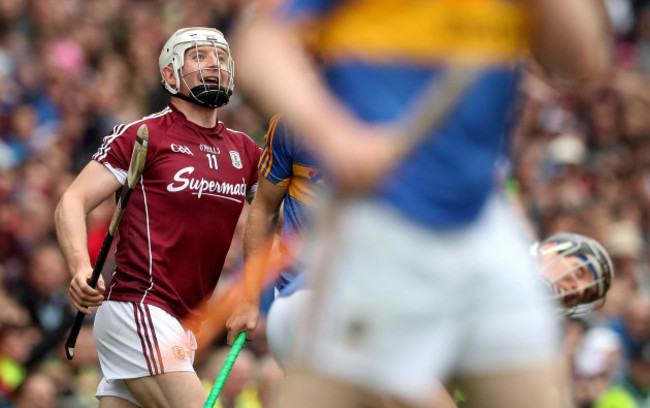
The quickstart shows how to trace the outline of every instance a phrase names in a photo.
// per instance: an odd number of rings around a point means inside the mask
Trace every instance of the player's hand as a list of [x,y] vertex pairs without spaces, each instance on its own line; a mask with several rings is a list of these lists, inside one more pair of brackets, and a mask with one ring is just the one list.
[[257,326],[259,314],[259,304],[255,302],[246,302],[244,303],[240,303],[227,321],[225,326],[228,331],[227,338],[227,345],[232,346],[239,333],[243,332],[247,332],[247,340],[252,340],[254,336],[254,332]]
[[70,283],[69,289],[69,293],[72,305],[79,311],[87,315],[91,314],[89,307],[101,306],[105,289],[105,285],[102,277],[100,275],[96,289],[93,288],[87,283],[92,274],[92,268],[89,268],[78,271],[73,277]]
[[334,158],[335,162],[329,161],[327,169],[338,188],[349,191],[366,192],[374,189],[397,164],[404,154],[396,134],[389,127],[369,126],[364,125],[352,130],[349,137],[343,144],[332,143],[329,157]]

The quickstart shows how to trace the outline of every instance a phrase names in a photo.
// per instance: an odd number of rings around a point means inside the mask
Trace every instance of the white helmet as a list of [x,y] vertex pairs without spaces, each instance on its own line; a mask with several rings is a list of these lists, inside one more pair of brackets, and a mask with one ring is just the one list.
[[[531,248],[531,253],[540,259],[540,275],[549,286],[553,293],[553,297],[560,301],[563,311],[567,314],[582,313],[596,309],[604,304],[605,296],[611,285],[614,275],[614,268],[610,256],[600,243],[591,238],[575,233],[560,232],[552,235]],[[569,263],[564,259],[568,257],[575,257],[579,262]],[[585,271],[584,278],[578,279],[577,276],[581,271]],[[565,284],[567,279],[578,284]]]
[[[223,34],[218,30],[212,28],[196,27],[179,29],[170,37],[163,47],[159,59],[159,67],[164,88],[173,95],[205,107],[216,108],[227,104],[234,88],[234,62],[231,57],[229,46]],[[197,48],[202,45],[213,45],[217,54],[217,47],[227,52],[228,58],[226,66],[221,66],[221,59],[218,57],[218,67],[200,67],[196,70],[182,75],[185,53],[189,48]],[[185,83],[185,77],[196,72],[200,75],[202,84],[190,89],[190,98],[180,94],[181,80]],[[163,68],[171,65],[177,82],[175,87],[169,84],[163,74]],[[208,83],[205,79],[208,70],[217,70],[218,83]],[[225,85],[221,83],[221,71],[228,72],[228,81]]]

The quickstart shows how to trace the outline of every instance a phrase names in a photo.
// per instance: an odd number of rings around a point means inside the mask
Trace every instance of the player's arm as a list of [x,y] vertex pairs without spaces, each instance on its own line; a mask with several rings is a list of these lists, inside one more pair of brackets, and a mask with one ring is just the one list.
[[57,236],[72,277],[69,290],[72,304],[78,310],[90,315],[89,306],[96,306],[101,303],[104,284],[101,276],[96,290],[89,286],[86,282],[92,273],[92,267],[88,251],[86,218],[89,212],[114,193],[122,186],[113,174],[101,164],[92,160],[82,171],[63,194],[57,206],[54,214]]
[[330,91],[318,74],[311,54],[306,48],[299,35],[301,24],[281,21],[271,12],[261,10],[250,19],[240,24],[237,33],[233,36],[242,86],[257,100],[261,107],[269,113],[280,111],[286,112],[287,119],[309,143],[330,178],[341,188],[358,189],[372,186],[390,169],[397,159],[393,133],[382,127],[365,125],[341,103]]
[[244,286],[242,300],[226,323],[226,327],[228,331],[228,344],[232,344],[239,333],[245,331],[250,340],[257,325],[259,310],[260,295],[269,254],[280,216],[280,210],[288,187],[274,184],[265,177],[260,176],[256,195],[251,205],[244,233]]
[[532,9],[531,14],[533,18],[533,33],[531,50],[536,59],[551,78],[562,84],[574,87],[578,87],[598,79],[603,75],[608,66],[608,60],[607,51],[610,44],[610,36],[606,27],[606,21],[600,0],[527,0]]
[[281,214],[280,210],[287,191],[288,186],[276,185],[264,177],[260,177],[257,194],[251,206],[244,234],[244,269],[245,273],[244,300],[258,303],[264,271]]

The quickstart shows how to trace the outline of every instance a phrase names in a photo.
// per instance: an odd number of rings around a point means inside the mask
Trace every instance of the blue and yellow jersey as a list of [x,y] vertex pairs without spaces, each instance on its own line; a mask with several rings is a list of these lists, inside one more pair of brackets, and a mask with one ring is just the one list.
[[299,24],[308,42],[325,61],[324,78],[335,94],[363,120],[373,123],[383,123],[402,119],[429,83],[435,83],[452,64],[468,64],[481,67],[478,76],[463,95],[452,112],[384,181],[377,193],[380,199],[386,201],[417,222],[438,228],[462,225],[474,220],[493,189],[495,163],[501,152],[509,129],[521,57],[526,51],[529,37],[529,16],[521,2],[504,0],[288,0],[278,10],[279,16],[291,23]]
[[[259,174],[278,186],[288,186],[284,201],[283,215],[284,219],[281,232],[281,247],[283,251],[288,251],[289,241],[301,237],[305,230],[305,224],[310,208],[314,206],[318,194],[324,182],[322,173],[315,160],[304,142],[287,123],[282,115],[276,115],[271,120],[265,139],[265,144],[260,161]],[[293,280],[299,269],[295,264],[292,268],[282,271],[276,285],[280,291]],[[291,254],[287,254],[289,260],[293,258]]]

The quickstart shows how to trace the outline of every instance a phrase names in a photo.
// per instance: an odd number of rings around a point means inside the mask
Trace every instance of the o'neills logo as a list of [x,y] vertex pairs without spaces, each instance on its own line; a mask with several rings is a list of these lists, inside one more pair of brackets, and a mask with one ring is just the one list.
[[203,195],[215,196],[239,202],[243,201],[230,196],[238,196],[245,197],[246,193],[246,183],[244,177],[241,184],[235,184],[211,180],[207,180],[203,178],[198,179],[186,177],[193,173],[195,169],[191,166],[182,169],[177,172],[174,177],[175,183],[171,183],[167,186],[167,190],[171,192],[176,192],[188,189],[199,198]]

